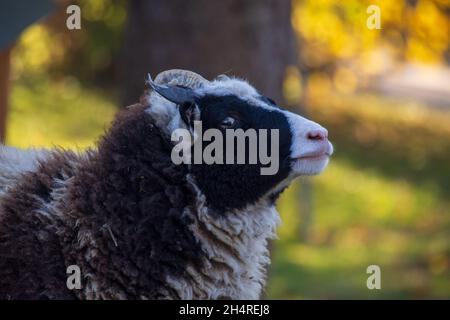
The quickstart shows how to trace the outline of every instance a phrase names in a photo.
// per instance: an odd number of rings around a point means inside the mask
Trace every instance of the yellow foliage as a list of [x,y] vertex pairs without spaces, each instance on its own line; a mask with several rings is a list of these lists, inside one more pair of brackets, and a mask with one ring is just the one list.
[[283,84],[283,96],[289,105],[299,105],[303,93],[302,90],[302,78],[300,73],[298,69],[294,66],[289,66],[286,70],[285,78]]
[[[388,42],[397,52],[405,52],[405,55],[400,54],[396,57],[404,57],[411,61],[419,61],[425,63],[436,63],[441,62],[445,51],[449,46],[450,22],[442,9],[449,5],[443,0],[440,8],[430,0],[419,0],[415,8],[407,5],[405,1],[388,0],[384,1],[360,0],[341,1],[323,0],[319,1],[309,0],[302,1],[298,0],[293,2],[292,25],[301,40],[301,52],[307,66],[321,65],[336,59],[353,59],[370,51],[385,48]],[[381,30],[370,30],[366,25],[368,14],[366,10],[369,5],[379,5],[381,16]],[[402,35],[407,35],[405,40]]]
[[336,88],[339,92],[345,93],[349,93],[353,92],[356,88],[357,83],[357,79],[355,74],[352,70],[348,68],[341,67],[335,72],[334,76],[333,81]]

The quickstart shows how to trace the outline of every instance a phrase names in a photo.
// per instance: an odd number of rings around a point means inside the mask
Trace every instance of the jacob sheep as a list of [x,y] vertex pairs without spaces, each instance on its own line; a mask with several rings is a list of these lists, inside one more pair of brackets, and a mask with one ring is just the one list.
[[[320,173],[326,166],[333,149],[324,127],[281,108],[272,100],[262,95],[244,80],[222,76],[210,81],[190,71],[169,70],[148,81],[149,87],[140,102],[119,112],[109,129],[94,148],[78,153],[61,149],[41,150],[19,150],[0,146],[0,299],[258,299],[265,285],[265,269],[269,263],[268,240],[273,237],[280,219],[273,202],[295,177]],[[261,175],[259,170],[264,164],[174,164],[170,156],[174,145],[170,134],[181,127],[192,132],[193,120],[202,121],[203,129],[279,129],[279,171],[273,175]],[[69,290],[66,284],[67,279],[66,268],[77,264],[82,274],[82,289]]]

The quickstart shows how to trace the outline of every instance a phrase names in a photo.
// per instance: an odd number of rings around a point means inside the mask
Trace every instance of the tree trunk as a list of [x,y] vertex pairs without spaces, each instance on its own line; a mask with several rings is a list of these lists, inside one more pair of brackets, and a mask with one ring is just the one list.
[[125,28],[123,52],[121,67],[122,101],[124,106],[136,102],[143,91],[145,74],[149,72],[154,76],[164,70],[176,68],[192,70],[210,79],[220,74],[228,74],[248,79],[260,92],[283,104],[282,84],[287,64],[296,64],[297,51],[291,26],[291,0],[223,0],[219,1],[203,0],[174,0],[170,1],[154,0],[133,0],[129,2],[128,21]]
[[258,90],[277,101],[282,102],[282,83],[286,65],[295,63],[295,50],[290,20],[291,4],[289,0],[223,0],[219,1],[201,0],[174,0],[170,1],[154,0],[133,0],[129,2],[128,21],[124,34],[123,60],[121,64],[122,104],[127,105],[137,101],[143,90],[145,74],[149,72],[154,76],[161,71],[175,68],[190,69],[210,79],[220,74],[234,75],[248,79]]

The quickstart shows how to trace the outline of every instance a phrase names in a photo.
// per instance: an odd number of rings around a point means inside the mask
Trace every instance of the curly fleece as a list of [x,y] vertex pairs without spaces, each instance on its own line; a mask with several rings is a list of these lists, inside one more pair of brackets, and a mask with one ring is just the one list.
[[[193,222],[189,215],[184,214],[195,202],[195,194],[187,182],[187,167],[174,165],[170,158],[171,145],[169,140],[145,113],[143,106],[136,106],[119,113],[111,128],[100,141],[98,149],[79,154],[62,150],[55,150],[39,163],[36,170],[25,172],[15,184],[7,189],[0,201],[0,299],[137,299],[182,298],[175,288],[167,284],[167,279],[185,279],[187,266],[200,270],[205,261],[205,254],[190,228]],[[82,273],[82,290],[69,290],[66,285],[67,276],[66,269],[70,265],[78,265]]]

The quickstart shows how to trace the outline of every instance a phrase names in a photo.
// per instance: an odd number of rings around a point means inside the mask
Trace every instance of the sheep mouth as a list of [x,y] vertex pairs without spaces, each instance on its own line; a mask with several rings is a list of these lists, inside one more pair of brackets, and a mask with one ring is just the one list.
[[321,173],[325,169],[329,162],[329,159],[332,153],[332,150],[322,150],[309,153],[305,153],[291,158],[291,169],[294,176],[309,175],[315,175]]
[[328,159],[333,153],[334,149],[332,144],[328,141],[326,142],[328,143],[322,145],[314,150],[304,152],[300,152],[291,156],[291,160],[293,161],[310,160],[308,161],[321,160]]
[[321,160],[325,158],[329,158],[331,155],[331,153],[329,152],[322,152],[320,153],[315,153],[307,154],[305,155],[292,158],[290,159],[294,161],[305,160]]

